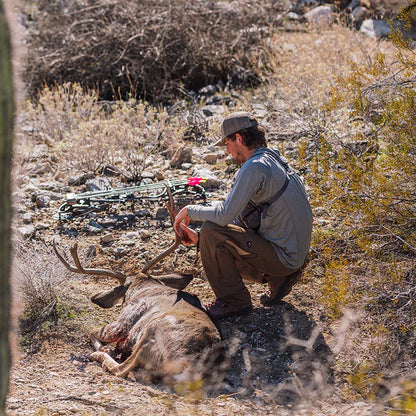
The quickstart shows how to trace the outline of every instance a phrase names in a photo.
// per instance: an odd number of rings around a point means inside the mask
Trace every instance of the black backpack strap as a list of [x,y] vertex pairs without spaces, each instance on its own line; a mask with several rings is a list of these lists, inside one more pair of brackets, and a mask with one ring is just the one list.
[[264,204],[270,205],[277,201],[282,195],[285,191],[286,190],[289,183],[289,174],[287,174],[286,177],[285,181],[283,185],[279,191],[268,201]]

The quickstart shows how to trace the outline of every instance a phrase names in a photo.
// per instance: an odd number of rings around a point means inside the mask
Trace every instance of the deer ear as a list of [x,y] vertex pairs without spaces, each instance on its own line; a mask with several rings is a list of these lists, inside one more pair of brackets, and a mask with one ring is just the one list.
[[185,273],[174,273],[172,274],[155,277],[154,278],[159,281],[163,284],[177,290],[181,290],[185,289],[187,285],[191,282],[194,276],[193,274]]
[[112,289],[101,292],[91,297],[91,301],[99,306],[103,308],[110,308],[116,304],[125,294],[129,286],[122,285]]

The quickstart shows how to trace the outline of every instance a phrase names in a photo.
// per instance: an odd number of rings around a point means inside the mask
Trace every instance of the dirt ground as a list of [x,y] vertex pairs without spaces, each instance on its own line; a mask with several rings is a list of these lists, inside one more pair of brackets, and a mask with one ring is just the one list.
[[[260,304],[259,297],[266,289],[264,285],[247,283],[253,299],[254,309],[252,315],[224,320],[219,325],[224,341],[229,348],[229,365],[226,374],[213,385],[189,392],[179,392],[163,385],[145,384],[136,380],[133,373],[123,380],[103,370],[100,364],[88,360],[93,348],[88,339],[88,330],[105,325],[120,312],[121,304],[108,311],[90,303],[89,298],[100,290],[114,286],[112,280],[76,275],[60,269],[50,247],[51,240],[56,238],[61,250],[65,250],[75,241],[79,242],[81,252],[93,252],[91,263],[94,267],[108,267],[132,274],[143,266],[144,262],[157,254],[173,240],[173,232],[169,218],[161,213],[162,205],[158,204],[131,207],[117,206],[114,211],[94,212],[61,220],[55,215],[67,191],[82,193],[83,187],[68,187],[63,176],[54,186],[62,196],[43,207],[37,207],[33,197],[33,187],[27,186],[20,194],[20,208],[15,227],[24,224],[23,217],[29,210],[36,232],[31,241],[44,247],[40,252],[33,252],[34,263],[26,262],[24,274],[35,277],[41,273],[36,262],[42,264],[42,257],[49,258],[56,276],[54,283],[59,303],[65,306],[54,322],[42,325],[24,336],[16,335],[16,343],[20,352],[16,353],[10,380],[10,392],[8,400],[8,414],[12,416],[39,415],[147,415],[151,414],[206,415],[290,415],[373,415],[377,412],[370,404],[362,403],[348,404],[341,400],[342,380],[337,379],[331,347],[335,342],[325,330],[325,312],[314,306],[311,278],[306,268],[304,277],[282,303],[268,308]],[[154,269],[153,274],[159,274],[166,270],[183,271],[193,269],[197,275],[186,290],[199,296],[203,305],[211,301],[213,295],[200,266],[195,248],[181,247]],[[24,172],[17,175],[17,181],[26,182],[36,177],[37,184],[45,184],[57,177],[55,168],[46,173],[37,167],[54,162],[51,160],[34,158],[23,164]],[[224,186],[210,194],[212,201],[227,194]],[[102,232],[92,233],[90,224],[108,224]],[[106,232],[112,235],[112,242],[104,242],[100,239]],[[17,310],[22,304],[22,296],[18,294],[15,303]],[[231,175],[223,173],[224,181],[231,182]],[[112,215],[117,215],[118,221],[108,221]],[[15,288],[20,277],[15,275]],[[148,213],[142,217],[143,209]]]
[[[259,285],[251,284],[250,289],[256,304],[254,311],[250,316],[226,319],[219,324],[224,339],[231,347],[229,367],[225,377],[207,391],[195,391],[182,394],[162,385],[144,384],[135,380],[134,372],[124,379],[116,377],[102,369],[100,364],[90,361],[88,357],[93,350],[87,335],[88,326],[97,326],[109,321],[119,310],[119,305],[115,311],[102,310],[90,304],[88,297],[97,290],[102,288],[104,284],[85,278],[79,278],[71,282],[75,290],[73,296],[78,308],[83,311],[62,331],[56,328],[49,333],[43,333],[34,350],[20,353],[15,362],[11,377],[8,404],[9,415],[147,415],[151,414],[172,415],[333,415],[339,412],[343,415],[374,415],[371,405],[363,403],[345,404],[336,399],[338,386],[332,371],[332,352],[318,326],[307,313],[295,305],[303,290],[302,284],[281,304],[268,308],[261,307],[257,299],[263,288]],[[199,295],[202,300],[209,297],[209,289],[204,281],[197,279],[190,286],[188,290]]]
[[[120,312],[121,304],[110,310],[103,310],[89,302],[89,297],[101,289],[114,286],[109,279],[100,280],[85,276],[69,274],[66,281],[61,282],[60,295],[71,312],[69,316],[58,319],[57,324],[43,329],[22,345],[16,358],[11,377],[8,407],[9,415],[111,415],[182,414],[220,415],[259,414],[334,414],[333,406],[344,409],[342,414],[361,415],[370,414],[371,406],[360,403],[359,407],[334,403],[338,386],[332,370],[332,352],[319,326],[307,309],[307,283],[300,283],[282,303],[269,308],[262,307],[258,299],[265,289],[264,285],[248,283],[254,302],[254,312],[248,316],[227,319],[219,323],[223,338],[230,347],[229,367],[225,377],[204,391],[195,391],[182,394],[162,385],[144,384],[135,380],[134,373],[122,380],[104,371],[98,363],[88,360],[93,348],[88,339],[88,329],[106,324]],[[211,300],[212,293],[202,274],[197,275],[186,290],[198,295],[204,304]],[[196,250],[182,247],[176,255],[161,268],[171,268],[170,263],[195,263]],[[129,262],[124,258],[113,262],[133,273],[135,258]],[[102,253],[94,257],[94,264],[108,264]],[[101,247],[97,239],[84,236],[84,240],[96,241],[96,246]],[[64,247],[73,241],[60,242]],[[158,248],[148,247],[151,252]],[[156,237],[152,243],[159,243]]]
[[[36,352],[21,354],[16,362],[12,373],[10,397],[8,403],[10,415],[63,415],[78,414],[89,415],[98,414],[131,415],[154,414],[277,414],[287,414],[294,405],[301,403],[303,393],[314,403],[324,395],[322,381],[331,379],[330,360],[331,353],[321,334],[313,331],[316,326],[306,314],[288,303],[282,304],[266,310],[257,306],[251,316],[226,320],[219,323],[223,336],[234,348],[227,375],[203,397],[199,391],[178,394],[166,386],[146,385],[134,380],[134,374],[125,379],[118,378],[104,371],[98,363],[90,362],[88,356],[93,351],[81,322],[73,322],[73,328],[61,335],[57,330],[50,334],[43,334],[43,341]],[[311,332],[316,339],[310,349],[288,344],[288,338],[292,335],[310,339]],[[83,281],[81,293],[91,292],[91,285]],[[92,311],[98,315],[96,320],[104,319],[107,311]],[[204,290],[199,282],[195,290],[189,289],[193,293]],[[86,299],[81,299],[79,307],[88,308]],[[289,334],[290,326],[300,334]],[[316,396],[314,398],[310,383],[314,384]]]

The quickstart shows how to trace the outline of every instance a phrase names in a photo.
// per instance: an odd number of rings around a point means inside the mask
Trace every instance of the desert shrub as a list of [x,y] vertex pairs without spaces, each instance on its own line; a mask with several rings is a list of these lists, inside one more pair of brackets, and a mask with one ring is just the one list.
[[52,252],[43,243],[23,242],[17,242],[15,245],[15,262],[17,270],[19,271],[18,290],[23,301],[23,308],[20,320],[20,328],[23,335],[32,334],[38,330],[45,322],[56,322],[62,308],[59,303],[58,292],[57,288],[62,284],[66,274],[61,265],[54,261]]
[[416,309],[413,299],[415,292],[415,176],[415,54],[410,44],[396,32],[389,41],[373,41],[344,27],[334,26],[330,31],[322,30],[311,31],[307,36],[278,33],[273,34],[268,67],[271,71],[268,88],[265,92],[268,112],[265,118],[271,128],[270,136],[279,140],[281,148],[304,175],[316,219],[314,225],[311,259],[304,277],[311,285],[312,296],[323,310],[330,327],[338,327],[346,308],[351,308],[359,314],[352,337],[338,357],[336,367],[346,386],[346,395],[374,398],[379,395],[382,384],[393,391],[393,374],[408,379],[416,358],[414,354]]
[[[415,277],[416,225],[415,221],[416,191],[415,151],[416,147],[415,67],[416,63],[414,49],[408,48],[408,44],[397,31],[390,37],[397,51],[392,57],[380,51],[363,63],[351,63],[350,70],[338,78],[325,111],[334,113],[349,112],[350,135],[342,138],[332,136],[329,130],[323,132],[316,151],[310,161],[309,168],[312,173],[310,180],[313,201],[324,210],[331,225],[319,224],[314,234],[314,249],[322,268],[320,273],[322,300],[334,318],[338,317],[343,306],[352,305],[366,312],[360,324],[362,333],[366,340],[366,350],[357,344],[363,353],[354,368],[345,369],[351,387],[357,393],[367,397],[374,396],[382,379],[401,362],[414,363],[415,323],[416,310],[413,299],[415,292]],[[402,373],[406,373],[412,364],[401,368]],[[301,147],[301,156],[306,150]]]
[[404,49],[402,43],[395,42],[399,47],[393,63],[380,52],[369,65],[353,66],[350,75],[339,83],[332,97],[334,103],[351,103],[351,119],[360,120],[369,127],[365,135],[357,135],[354,141],[339,151],[337,155],[338,172],[348,173],[337,178],[338,188],[349,203],[350,214],[361,227],[358,234],[365,238],[364,233],[375,245],[368,251],[375,255],[381,255],[388,248],[410,256],[416,248],[415,222],[414,218],[416,197],[415,188],[416,172],[414,168],[416,160],[415,98],[416,94],[414,72],[416,64],[414,51]]
[[36,133],[38,139],[51,145],[55,142],[64,140],[74,131],[78,129],[80,124],[86,122],[92,122],[103,114],[103,106],[98,104],[98,96],[93,90],[83,91],[79,84],[72,84],[66,83],[56,88],[51,88],[45,87],[39,95],[37,100],[28,101],[26,111],[28,118],[33,124],[33,128]]
[[[15,290],[22,302],[20,306],[19,327],[21,338],[21,345],[28,351],[34,351],[38,349],[44,340],[54,332],[63,332],[74,325],[73,321],[75,316],[83,313],[81,305],[66,295],[64,289],[69,277],[67,270],[58,260],[50,247],[41,242],[29,241],[16,241],[14,247],[14,261],[17,279]],[[88,263],[87,251],[80,253],[83,262]]]
[[93,91],[83,93],[80,84],[65,84],[52,88],[46,88],[41,92],[37,101],[27,103],[27,115],[35,130],[37,139],[47,143],[58,160],[64,163],[69,171],[99,173],[104,168],[110,166],[118,172],[126,181],[139,181],[151,155],[153,160],[161,151],[174,144],[182,137],[184,128],[175,117],[170,117],[165,110],[151,106],[144,102],[133,99],[108,103],[101,103]]
[[183,87],[189,90],[197,90],[202,86],[220,81],[240,86],[248,86],[258,83],[260,75],[258,62],[261,54],[261,40],[269,23],[279,8],[278,2],[269,1],[253,4],[247,0],[231,3],[176,0],[168,2],[158,0],[134,1],[105,1],[98,4],[93,0],[56,1],[37,0],[25,5],[23,12],[30,29],[28,39],[28,51],[25,78],[32,95],[47,85],[79,82],[85,87],[98,90],[101,98],[125,98],[130,94],[158,103],[172,98]]

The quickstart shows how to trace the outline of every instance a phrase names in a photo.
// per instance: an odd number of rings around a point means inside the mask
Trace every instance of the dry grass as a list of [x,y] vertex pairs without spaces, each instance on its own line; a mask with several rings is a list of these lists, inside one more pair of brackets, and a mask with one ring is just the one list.
[[149,165],[153,165],[161,152],[179,142],[184,133],[184,129],[175,117],[169,117],[166,111],[132,99],[126,102],[102,103],[95,92],[83,93],[80,84],[66,84],[52,89],[46,88],[41,92],[38,103],[28,103],[26,113],[34,131],[34,139],[39,143],[46,143],[54,157],[65,171],[74,174],[81,172],[98,174],[106,168],[110,168],[128,182],[140,181],[142,173]]

